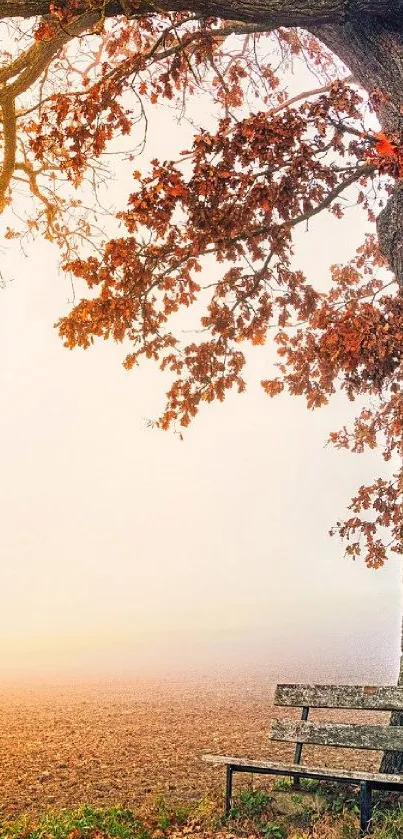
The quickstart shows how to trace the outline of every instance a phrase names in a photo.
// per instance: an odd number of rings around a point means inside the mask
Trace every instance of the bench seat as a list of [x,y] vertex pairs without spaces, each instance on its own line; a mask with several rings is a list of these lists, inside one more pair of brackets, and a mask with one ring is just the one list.
[[236,771],[266,774],[295,776],[357,784],[364,782],[370,783],[374,788],[391,787],[395,786],[400,791],[403,786],[403,775],[399,775],[367,772],[360,770],[351,771],[332,767],[313,767],[293,763],[289,764],[269,761],[262,761],[229,756],[205,754],[202,758],[205,762],[224,765],[230,767]]

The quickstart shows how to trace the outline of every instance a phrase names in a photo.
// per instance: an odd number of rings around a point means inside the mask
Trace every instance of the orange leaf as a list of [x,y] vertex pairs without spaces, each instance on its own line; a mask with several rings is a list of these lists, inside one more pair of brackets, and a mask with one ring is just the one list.
[[392,155],[392,156],[396,155],[397,151],[396,147],[387,137],[383,132],[379,132],[374,135],[378,141],[376,145],[376,150],[379,155],[387,156]]

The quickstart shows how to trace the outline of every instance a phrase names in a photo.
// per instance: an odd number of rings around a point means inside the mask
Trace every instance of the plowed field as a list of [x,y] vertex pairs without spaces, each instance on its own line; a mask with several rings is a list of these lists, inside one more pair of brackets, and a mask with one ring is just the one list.
[[[201,756],[205,752],[264,758],[291,757],[292,747],[268,743],[267,729],[270,716],[289,716],[290,712],[272,708],[273,686],[266,681],[245,680],[207,681],[200,679],[171,681],[163,680],[134,681],[130,684],[100,684],[96,686],[34,687],[2,690],[0,697],[0,816],[5,817],[28,811],[36,813],[47,807],[72,807],[85,802],[97,806],[117,803],[142,810],[161,796],[173,803],[189,803],[204,796],[221,796],[223,791],[223,769],[203,764]],[[380,757],[372,752],[362,756],[349,752],[306,749],[306,757],[318,764],[377,767]],[[356,714],[355,719],[368,721],[375,716]],[[326,716],[342,721],[347,718],[340,713]]]

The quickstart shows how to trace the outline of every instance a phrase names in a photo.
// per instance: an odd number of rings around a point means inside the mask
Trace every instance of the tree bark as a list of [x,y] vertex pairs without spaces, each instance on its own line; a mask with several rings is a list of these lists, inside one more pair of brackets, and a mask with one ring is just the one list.
[[[389,22],[364,16],[354,21],[349,21],[342,26],[326,25],[309,28],[312,33],[345,63],[361,86],[368,91],[372,99],[375,91],[385,97],[385,101],[379,98],[373,103],[383,130],[386,134],[395,135],[399,143],[403,146],[403,25],[397,26]],[[379,215],[377,221],[378,241],[381,253],[387,258],[389,266],[399,285],[400,292],[403,296],[403,185],[401,180],[396,182],[394,190],[385,207]],[[394,756],[392,771],[397,771],[397,765],[399,760],[403,772],[403,754]],[[403,715],[392,715],[392,724],[403,724]],[[392,765],[390,754],[382,765]]]
[[[403,774],[403,753],[390,751],[385,751],[382,758],[379,771],[388,774]],[[402,619],[401,638],[401,650],[398,683],[399,686],[403,687],[403,621]],[[390,724],[402,726],[403,724],[403,712],[393,712],[391,715]]]
[[[224,19],[266,23],[268,28],[283,26],[296,26],[321,25],[327,23],[342,25],[350,21],[354,21],[363,16],[369,16],[380,20],[393,22],[402,29],[403,0],[346,0],[164,0],[158,3],[158,9],[169,11],[181,11],[190,10],[205,16],[216,16]],[[14,17],[29,18],[49,14],[49,0],[0,0],[0,19]],[[98,5],[106,16],[115,16],[123,13],[122,4],[114,0],[105,4],[101,1],[82,0],[82,5],[77,3],[76,12],[92,10]],[[153,3],[133,2],[133,16],[155,12],[156,8]],[[67,5],[66,0],[61,0],[59,6]],[[125,7],[130,7],[130,0],[125,0]]]
[[[388,774],[403,774],[403,752],[385,751],[382,758],[379,771]],[[393,712],[391,715],[390,725],[396,725],[403,726],[403,712]]]
[[327,25],[310,27],[310,31],[346,64],[362,87],[370,93],[376,89],[389,98],[387,102],[376,107],[378,117],[385,131],[393,133],[402,131],[403,118],[403,21],[399,28],[393,24],[368,16],[362,16],[341,26]]

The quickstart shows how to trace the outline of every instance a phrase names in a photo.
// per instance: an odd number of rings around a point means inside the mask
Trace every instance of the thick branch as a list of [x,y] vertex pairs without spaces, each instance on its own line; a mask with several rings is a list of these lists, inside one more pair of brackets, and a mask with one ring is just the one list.
[[[337,0],[187,0],[163,0],[156,5],[145,2],[140,4],[125,0],[124,7],[129,10],[133,4],[133,16],[155,12],[156,8],[168,11],[182,11],[187,10],[208,16],[220,17],[229,20],[240,20],[248,22],[265,23],[269,30],[281,26],[296,26],[307,27],[311,24],[321,25],[326,23],[341,24],[365,15],[391,21],[400,21],[403,10],[403,0]],[[0,18],[20,17],[25,18],[48,15],[50,3],[45,0],[0,0]],[[116,0],[112,0],[105,7],[105,16],[122,15],[123,5]],[[83,0],[82,11],[90,9],[90,3]]]
[[0,211],[1,213],[6,205],[6,193],[15,167],[16,149],[16,124],[15,103],[14,99],[9,99],[1,104],[3,127],[3,141],[4,145],[2,170],[0,176]]

